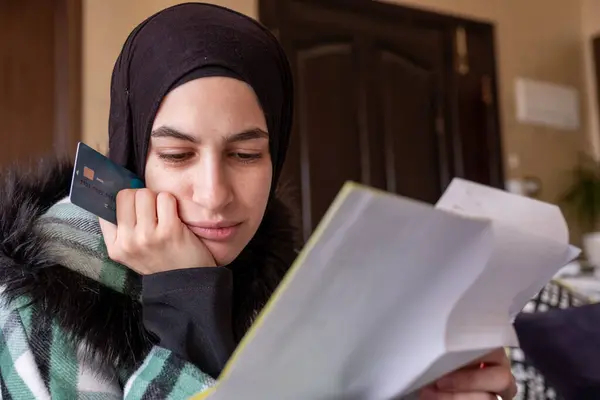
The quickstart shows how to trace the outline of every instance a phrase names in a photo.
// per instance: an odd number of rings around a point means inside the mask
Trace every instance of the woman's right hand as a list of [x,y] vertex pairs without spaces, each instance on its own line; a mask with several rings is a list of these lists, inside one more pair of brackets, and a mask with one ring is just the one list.
[[119,192],[116,200],[117,226],[100,218],[100,224],[109,256],[112,260],[116,261],[143,275],[179,269],[216,266],[214,258],[202,241],[192,232],[186,226],[179,217],[177,209],[177,200],[169,193],[155,193],[148,189],[127,189]]

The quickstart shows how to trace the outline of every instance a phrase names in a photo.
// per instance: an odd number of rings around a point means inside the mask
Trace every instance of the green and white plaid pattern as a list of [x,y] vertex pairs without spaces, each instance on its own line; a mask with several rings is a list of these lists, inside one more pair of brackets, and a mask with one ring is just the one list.
[[[101,368],[99,363],[86,353],[85,343],[80,343],[75,347],[68,339],[67,333],[52,320],[50,316],[44,315],[32,305],[28,305],[27,299],[23,298],[8,304],[0,303],[0,400],[42,399],[79,400],[150,399],[173,400],[186,399],[211,387],[215,383],[212,378],[166,349],[154,347],[139,368],[131,376],[123,378],[126,373],[118,368]],[[61,264],[120,292],[125,291],[127,274],[131,273],[127,268],[110,260],[107,256],[97,218],[91,214],[63,200],[51,208],[39,221],[38,231],[48,239],[48,252]]]

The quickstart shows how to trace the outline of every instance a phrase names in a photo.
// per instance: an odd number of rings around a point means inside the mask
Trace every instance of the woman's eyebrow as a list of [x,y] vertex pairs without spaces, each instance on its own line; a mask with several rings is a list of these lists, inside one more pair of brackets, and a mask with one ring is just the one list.
[[[199,139],[194,136],[173,128],[166,126],[162,126],[152,131],[151,137],[156,138],[171,138],[189,142],[195,144],[199,144]],[[233,143],[258,139],[268,139],[269,137],[267,132],[259,128],[252,128],[240,132],[228,135],[223,138],[223,141],[227,143]]]
[[166,126],[161,126],[152,132],[151,137],[156,138],[171,138],[184,141],[190,142],[195,144],[198,143],[198,139],[193,136],[194,135],[187,134],[176,129]]
[[245,141],[259,139],[268,139],[269,137],[267,132],[259,128],[252,128],[244,131],[226,136],[224,139],[225,142],[230,143]]

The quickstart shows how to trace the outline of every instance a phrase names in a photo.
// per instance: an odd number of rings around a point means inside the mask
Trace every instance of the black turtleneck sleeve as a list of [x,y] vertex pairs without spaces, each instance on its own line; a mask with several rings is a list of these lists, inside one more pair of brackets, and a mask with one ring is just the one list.
[[172,351],[177,355],[195,365],[204,372],[216,378],[219,374],[235,348],[232,325],[232,274],[230,270],[220,267],[205,267],[201,268],[186,269],[163,272],[144,276],[142,294],[144,326],[158,338],[157,345]]

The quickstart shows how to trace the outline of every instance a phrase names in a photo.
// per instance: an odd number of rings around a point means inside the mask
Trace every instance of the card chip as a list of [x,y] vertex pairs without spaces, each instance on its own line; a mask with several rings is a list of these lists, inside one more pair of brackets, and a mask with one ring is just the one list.
[[90,180],[94,180],[94,170],[91,169],[87,167],[84,167],[84,174],[83,172],[84,177]]

